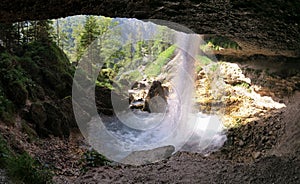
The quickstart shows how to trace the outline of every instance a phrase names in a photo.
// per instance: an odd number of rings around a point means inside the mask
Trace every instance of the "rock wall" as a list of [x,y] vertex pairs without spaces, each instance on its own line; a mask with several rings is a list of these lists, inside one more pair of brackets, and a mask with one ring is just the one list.
[[259,47],[277,50],[292,50],[296,56],[300,56],[300,48],[299,44],[300,38],[300,28],[299,24],[300,20],[300,4],[297,0],[288,2],[281,0],[270,1],[248,0],[244,1],[234,0],[219,0],[211,1],[207,0],[201,2],[193,0],[177,1],[163,1],[155,0],[151,1],[147,0],[138,1],[126,0],[110,0],[100,1],[88,0],[84,1],[74,0],[54,0],[46,1],[38,0],[16,1],[2,0],[0,8],[0,22],[15,22],[25,20],[48,19],[63,17],[80,14],[90,14],[107,16],[112,17],[132,17],[140,19],[162,19],[179,23],[190,28],[194,31],[201,34],[214,34],[230,36],[234,38],[238,41],[246,41],[258,45]]

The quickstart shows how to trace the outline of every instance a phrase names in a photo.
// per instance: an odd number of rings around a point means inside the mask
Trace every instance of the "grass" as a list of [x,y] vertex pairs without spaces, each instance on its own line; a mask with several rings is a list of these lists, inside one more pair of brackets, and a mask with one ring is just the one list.
[[173,45],[161,53],[159,55],[157,59],[153,62],[146,66],[144,73],[149,77],[155,77],[159,75],[163,66],[167,64],[167,62],[171,59],[174,54],[176,47]]
[[142,76],[140,72],[136,70],[132,70],[134,71],[130,71],[130,72],[125,74],[126,77],[125,78],[133,81],[137,81],[141,80],[143,76]]
[[206,56],[198,55],[197,58],[198,61],[200,61],[200,64],[205,66],[213,62],[210,58]]
[[197,55],[196,58],[197,61],[199,61],[195,63],[195,65],[196,69],[195,69],[198,74],[200,71],[201,71],[203,67],[208,65],[214,62],[208,57],[203,55]]

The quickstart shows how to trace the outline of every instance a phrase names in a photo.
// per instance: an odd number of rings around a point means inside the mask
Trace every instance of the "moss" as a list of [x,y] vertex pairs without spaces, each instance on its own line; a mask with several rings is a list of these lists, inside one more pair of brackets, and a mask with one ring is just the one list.
[[28,135],[29,139],[29,141],[32,141],[36,139],[37,138],[37,134],[34,129],[33,129],[24,121],[21,122],[22,132]]
[[8,88],[7,90],[8,96],[16,105],[21,106],[25,105],[26,101],[28,97],[28,92],[26,88],[26,84],[25,84],[21,81],[16,81],[12,83],[11,83]]
[[242,123],[242,119],[240,118],[236,118],[235,121],[234,126],[236,127],[240,127]]
[[142,76],[140,72],[136,70],[132,70],[134,71],[126,72],[128,73],[124,74],[122,78],[124,78],[130,81],[137,81],[141,80],[143,76]]
[[28,48],[25,54],[25,58],[33,58],[31,59],[27,59],[23,60],[23,65],[26,71],[33,69],[38,72],[37,76],[32,78],[35,82],[44,88],[48,94],[48,95],[52,96],[55,94],[60,98],[71,95],[72,81],[73,76],[75,71],[75,69],[70,63],[67,57],[59,47],[54,43],[49,43],[33,42],[28,45]]
[[198,66],[200,65],[196,66],[196,70],[195,68],[196,72],[197,73],[198,73],[202,70],[202,66]]
[[8,99],[2,88],[1,81],[0,82],[0,119],[2,119],[5,123],[12,124],[13,122],[13,115],[15,111],[15,107],[12,101]]
[[9,149],[7,145],[7,143],[2,136],[1,134],[0,137],[0,164],[1,168],[4,168],[6,165],[7,159],[10,155],[11,154]]
[[7,98],[14,102],[15,104],[19,106],[23,106],[25,104],[26,100],[29,96],[31,96],[29,93],[29,89],[34,87],[36,86],[35,82],[31,80],[32,76],[28,75],[35,72],[34,71],[30,71],[31,73],[26,72],[22,67],[22,59],[18,58],[18,57],[13,55],[6,52],[4,52],[0,54],[0,78],[0,83],[4,90],[3,91]]

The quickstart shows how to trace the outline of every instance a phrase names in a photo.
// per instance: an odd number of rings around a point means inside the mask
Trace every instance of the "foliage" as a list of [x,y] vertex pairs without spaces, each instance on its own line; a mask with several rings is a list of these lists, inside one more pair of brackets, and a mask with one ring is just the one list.
[[35,28],[36,30],[35,38],[36,37],[35,41],[47,42],[51,42],[52,40],[53,29],[52,24],[54,23],[50,20],[40,20],[35,22],[36,26]]
[[21,154],[15,157],[11,157],[8,159],[7,166],[8,173],[11,178],[17,182],[22,182],[30,184],[41,184],[50,183],[51,181],[52,175],[49,170],[41,166],[42,165],[26,153]]
[[18,37],[20,37],[17,33],[17,29],[16,25],[9,23],[1,23],[0,26],[0,46],[3,45],[4,47],[11,48],[15,46],[19,40],[20,38]]
[[[79,60],[85,52],[88,49],[92,49],[94,50],[89,50],[89,53],[94,53],[99,57],[100,57],[100,53],[104,53],[105,52],[104,48],[104,44],[107,44],[108,41],[114,41],[107,37],[111,31],[113,27],[117,26],[118,23],[114,21],[113,20],[112,18],[93,16],[87,16],[83,28],[75,38],[76,42],[76,60],[79,61]],[[97,43],[93,44],[94,47],[87,48],[97,39]]]
[[0,83],[2,87],[3,85],[3,91],[6,95],[5,96],[16,104],[19,105],[24,105],[25,103],[26,98],[28,95],[28,88],[34,85],[33,81],[27,76],[25,72],[22,68],[19,63],[19,58],[10,54],[6,52],[4,52],[0,54]]
[[21,154],[17,154],[12,151],[7,144],[5,140],[1,135],[0,138],[0,165],[6,169],[11,180],[15,183],[36,184],[40,184],[51,183],[52,175],[52,173],[47,169],[41,165],[38,161],[34,159],[26,153]]
[[93,150],[86,151],[84,154],[84,162],[86,162],[86,166],[90,167],[94,167],[107,165],[112,161],[110,161],[104,156],[98,153],[96,150],[92,149]]
[[198,73],[202,70],[203,67],[213,63],[213,60],[208,57],[204,55],[197,55],[196,58],[197,62],[195,64],[196,70],[195,68],[197,74]]
[[49,43],[37,42],[32,42],[28,46],[24,55],[26,57],[30,59],[26,60],[22,59],[22,63],[23,68],[25,68],[27,73],[30,73],[31,69],[33,69],[36,71],[36,75],[32,73],[32,80],[39,85],[49,92],[53,91],[56,94],[60,97],[63,98],[70,95],[71,91],[72,81],[72,77],[75,71],[75,70],[71,65],[67,57],[59,47],[53,42]]
[[241,48],[238,44],[238,43],[234,41],[227,37],[221,36],[211,36],[206,40],[208,44],[200,46],[200,48],[204,51],[206,51],[210,49],[216,50],[220,50],[226,48],[224,49],[228,48],[238,50],[242,49]]
[[[170,47],[171,37],[166,27],[161,26],[153,39],[155,41],[144,41],[141,37],[142,32],[138,31],[136,35],[129,35],[128,41],[125,45],[121,44],[120,40],[121,33],[116,27],[119,23],[116,19],[116,21],[110,18],[99,16],[78,16],[74,17],[70,17],[65,19],[61,19],[54,24],[58,37],[64,38],[65,34],[70,42],[63,44],[63,48],[71,59],[72,62],[77,61],[82,58],[84,53],[90,53],[83,56],[90,60],[93,65],[100,60],[105,62],[103,67],[102,65],[97,79],[96,84],[100,86],[104,86],[112,89],[112,83],[115,82],[115,77],[120,73],[125,74],[121,77],[134,80],[134,79],[141,78],[144,74],[139,71],[141,67],[145,67],[150,62],[156,63],[157,66],[147,66],[150,73],[155,72],[150,75],[156,75],[160,70],[163,64],[165,64],[169,56],[159,55],[164,51]],[[62,39],[57,43],[62,45]],[[135,42],[131,40],[143,40]],[[93,60],[94,56],[96,58],[95,63]],[[89,47],[92,43],[94,47]],[[70,48],[71,44],[74,49]]]
[[242,82],[237,84],[234,86],[238,86],[248,89],[250,88],[250,84],[249,84],[245,82]]
[[37,134],[35,130],[31,127],[29,125],[26,121],[22,120],[21,123],[22,132],[28,135],[28,140],[27,138],[28,142],[30,142],[36,140],[37,136]]
[[1,134],[0,137],[0,164],[1,168],[5,167],[7,164],[6,165],[7,159],[10,155],[11,154],[9,149],[7,145],[7,143],[2,136]]
[[142,72],[140,72],[137,70],[131,70],[129,71],[128,71],[124,73],[121,75],[121,79],[125,79],[129,81],[138,81],[142,79],[143,79],[143,77],[141,73]]
[[6,122],[11,122],[12,120],[11,118],[14,111],[14,106],[12,102],[8,99],[6,98],[4,93],[3,92],[1,88],[0,89],[0,119],[2,119]]
[[17,52],[21,50],[23,46],[29,43],[34,41],[51,42],[53,38],[53,36],[52,21],[48,20],[41,20],[37,21],[27,21],[12,23],[1,23],[0,26],[0,46],[3,46],[9,50]]
[[0,118],[6,122],[10,122],[15,108],[22,107],[25,105],[27,99],[34,101],[38,99],[44,99],[46,94],[50,96],[57,95],[62,98],[71,94],[72,78],[75,70],[71,66],[67,57],[53,42],[43,42],[37,41],[27,44],[23,51],[23,55],[17,56],[16,54],[5,51],[0,52]]
[[86,50],[89,45],[98,37],[99,33],[99,27],[97,24],[97,18],[96,20],[95,16],[87,16],[86,19],[86,21],[81,34],[79,36],[79,43],[76,48],[76,54],[77,54],[76,58],[77,61],[81,58],[83,54]]

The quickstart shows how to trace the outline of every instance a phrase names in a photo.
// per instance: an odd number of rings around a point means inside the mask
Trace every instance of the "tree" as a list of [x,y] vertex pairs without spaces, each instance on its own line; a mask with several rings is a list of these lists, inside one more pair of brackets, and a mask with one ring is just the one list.
[[41,20],[39,21],[38,22],[37,20],[35,29],[36,33],[35,38],[36,40],[45,42],[54,41],[52,40],[53,38],[53,25],[52,27],[53,22],[49,20]]
[[[110,51],[109,47],[107,47],[109,41],[111,46],[112,45],[116,45],[117,43],[116,39],[108,38],[109,35],[114,34],[120,34],[118,33],[112,33],[113,28],[119,23],[115,22],[114,22],[112,18],[103,17],[91,16],[87,16],[86,19],[85,25],[84,25],[80,34],[76,34],[78,35],[77,41],[76,48],[76,55],[77,61],[81,58],[84,52],[86,51],[90,44],[97,39],[97,43],[94,43],[95,54],[97,51],[97,57],[100,57],[107,56]],[[77,29],[80,29],[79,25]],[[103,46],[106,45],[106,47]]]
[[8,23],[4,23],[0,24],[0,45],[1,45],[7,48],[12,48],[17,45],[18,41],[19,41],[18,28],[16,24]]

